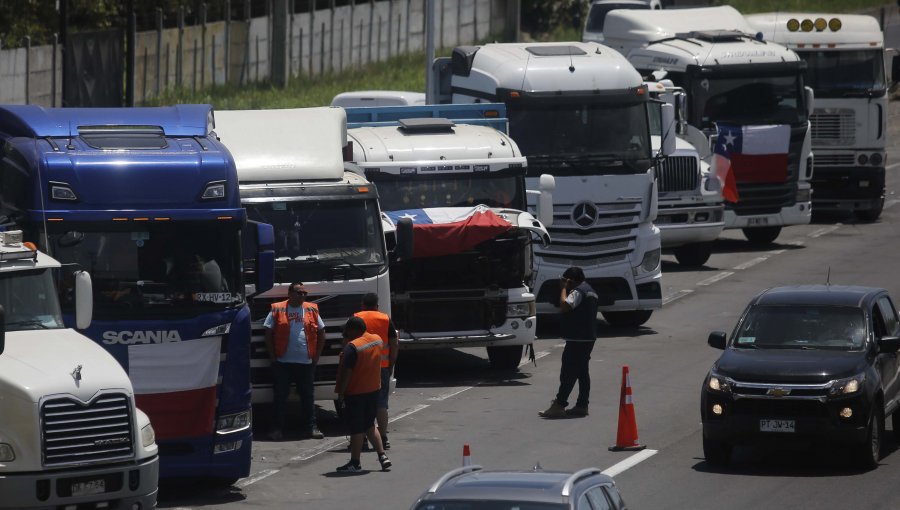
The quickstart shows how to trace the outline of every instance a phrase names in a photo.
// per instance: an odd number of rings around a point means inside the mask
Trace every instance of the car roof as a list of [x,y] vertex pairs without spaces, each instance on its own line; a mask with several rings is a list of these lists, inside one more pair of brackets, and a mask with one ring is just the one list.
[[599,484],[614,485],[613,479],[596,468],[581,470],[575,473],[551,471],[482,471],[479,466],[471,466],[449,472],[429,489],[425,499],[433,500],[509,500],[556,503],[568,502],[568,495],[577,493],[577,487],[583,485],[593,486]]
[[801,285],[777,287],[769,289],[759,294],[754,301],[754,305],[814,305],[859,307],[873,299],[878,295],[886,293],[886,289],[869,287],[819,284],[820,285]]

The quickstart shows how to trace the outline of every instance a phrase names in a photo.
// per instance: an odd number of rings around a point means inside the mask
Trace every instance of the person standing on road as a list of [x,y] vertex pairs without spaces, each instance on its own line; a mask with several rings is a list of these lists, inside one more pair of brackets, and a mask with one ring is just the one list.
[[397,330],[388,315],[378,310],[378,295],[374,293],[366,293],[362,300],[362,310],[354,315],[365,320],[367,332],[379,336],[383,343],[381,357],[381,387],[379,391],[376,420],[384,450],[391,449],[387,434],[388,418],[388,404],[390,392],[390,381],[398,355],[399,346]]
[[[546,418],[559,418],[568,416],[583,417],[588,415],[588,410],[590,387],[589,361],[597,336],[597,315],[599,298],[595,290],[586,282],[583,270],[578,267],[570,267],[563,274],[560,284],[561,335],[565,342],[560,371],[560,383],[557,395],[547,410],[539,412],[540,416]],[[577,380],[578,384],[578,397],[575,405],[567,410],[568,398]]]
[[313,387],[315,368],[325,344],[325,326],[315,303],[306,302],[307,289],[300,282],[288,286],[288,300],[271,304],[271,310],[265,320],[265,340],[272,365],[274,426],[269,438],[276,441],[282,440],[288,394],[292,383],[296,385],[301,404],[301,422],[304,427],[303,438],[323,439],[324,435],[317,428]]
[[387,470],[393,465],[385,453],[379,434],[375,433],[375,423],[381,378],[381,351],[383,342],[377,335],[366,332],[366,323],[362,318],[354,316],[349,318],[343,329],[343,336],[346,343],[342,355],[337,381],[338,402],[343,411],[351,437],[351,458],[349,462],[337,468],[337,472],[357,472],[362,470],[360,460],[364,436],[368,438],[375,449],[383,471]]

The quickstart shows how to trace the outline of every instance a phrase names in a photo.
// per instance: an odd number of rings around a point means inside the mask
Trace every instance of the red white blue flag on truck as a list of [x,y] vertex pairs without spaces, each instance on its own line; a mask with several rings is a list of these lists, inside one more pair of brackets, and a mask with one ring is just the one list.
[[384,212],[395,225],[403,218],[409,218],[413,224],[413,257],[432,257],[463,252],[500,235],[513,228],[512,224],[483,205],[471,208],[437,208],[413,209]]
[[767,125],[743,126],[724,124],[717,124],[717,138],[714,150],[713,171],[722,183],[724,200],[734,203],[738,201],[737,183],[784,183],[788,176],[788,157],[790,138],[790,125]]

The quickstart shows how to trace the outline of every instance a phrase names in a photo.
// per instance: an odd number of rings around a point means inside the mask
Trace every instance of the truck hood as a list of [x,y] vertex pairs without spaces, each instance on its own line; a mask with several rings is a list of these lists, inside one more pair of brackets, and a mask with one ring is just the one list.
[[799,383],[820,384],[835,379],[850,377],[864,371],[867,366],[865,352],[856,352],[821,350],[784,350],[780,349],[758,350],[729,348],[724,352],[715,365],[716,371],[721,375],[745,382]]
[[[65,393],[70,394],[86,402],[101,389],[120,388],[132,394],[132,386],[125,371],[114,358],[94,342],[71,329],[44,330],[7,332],[5,350],[0,356],[0,394],[15,395],[36,403],[43,395]],[[81,365],[80,380],[76,380],[72,373]]]

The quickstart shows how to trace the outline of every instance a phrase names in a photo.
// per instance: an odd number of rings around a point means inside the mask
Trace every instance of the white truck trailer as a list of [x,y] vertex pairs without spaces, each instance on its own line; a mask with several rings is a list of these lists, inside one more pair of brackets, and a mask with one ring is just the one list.
[[810,118],[814,159],[812,185],[812,203],[814,212],[850,212],[863,221],[876,221],[881,214],[884,202],[888,103],[887,85],[884,61],[884,35],[875,17],[864,15],[816,13],[766,13],[746,16],[747,21],[768,40],[781,44],[795,51],[807,64],[806,84],[815,91],[815,107]]
[[[413,224],[413,257],[391,259],[392,318],[400,333],[401,350],[453,347],[486,347],[492,367],[507,370],[518,368],[524,346],[532,343],[536,336],[535,295],[528,289],[533,280],[532,240],[546,247],[551,238],[542,223],[527,211],[525,183],[526,159],[505,131],[506,119],[503,105],[467,105],[367,108],[347,108],[354,162],[364,171],[367,179],[377,185],[382,210],[397,224],[409,217]],[[454,234],[450,237],[429,236],[438,228]],[[473,123],[499,123],[501,129]],[[427,245],[428,253],[420,254],[417,249]],[[407,231],[397,227],[398,239]],[[547,205],[553,198],[544,196]]]
[[[642,78],[620,53],[596,43],[563,42],[555,43],[504,43],[456,47],[451,57],[435,59],[428,103],[462,103],[503,102],[507,107],[510,134],[528,159],[527,186],[536,190],[542,173],[555,176],[553,224],[548,226],[552,241],[550,247],[534,247],[537,273],[534,284],[539,314],[558,312],[559,277],[566,268],[575,265],[582,267],[590,284],[598,291],[603,317],[613,325],[638,326],[646,322],[654,311],[662,306],[659,229],[652,224],[657,214],[657,195],[648,109],[661,107],[650,100]],[[675,150],[674,130],[664,138],[661,154],[668,155]],[[673,110],[663,104],[663,126],[673,127]]]
[[[20,231],[0,233],[0,405],[0,509],[113,508],[152,509],[156,507],[159,459],[153,429],[147,416],[135,407],[132,385],[124,369],[105,349],[74,330],[64,328],[53,271],[61,266],[59,262],[23,243]],[[62,286],[64,292],[74,292],[76,303],[76,321],[79,329],[87,328],[91,322],[92,300],[90,277],[85,272],[75,272],[74,281]]]
[[741,228],[749,241],[766,245],[775,240],[784,226],[810,223],[811,216],[811,193],[812,161],[809,116],[813,97],[812,90],[803,85],[805,65],[795,52],[778,44],[758,39],[754,30],[734,7],[717,7],[652,11],[613,10],[606,18],[604,30],[606,44],[621,52],[642,75],[670,79],[687,92],[687,138],[711,163],[714,151],[727,152],[737,193],[726,202],[725,219],[726,228]]
[[390,295],[385,230],[392,225],[382,217],[375,188],[359,172],[345,167],[344,152],[347,142],[346,114],[342,108],[318,108],[227,111],[216,111],[216,132],[234,157],[240,182],[240,195],[250,220],[270,224],[274,227],[275,288],[252,297],[251,310],[253,325],[251,372],[254,404],[272,402],[272,384],[269,356],[264,341],[263,322],[273,302],[287,299],[287,288],[293,282],[302,282],[309,290],[308,300],[317,303],[326,328],[327,341],[315,372],[315,395],[317,400],[335,400],[334,385],[342,343],[341,328],[349,317],[361,309],[362,296],[370,292],[378,294],[381,309],[390,314]]

